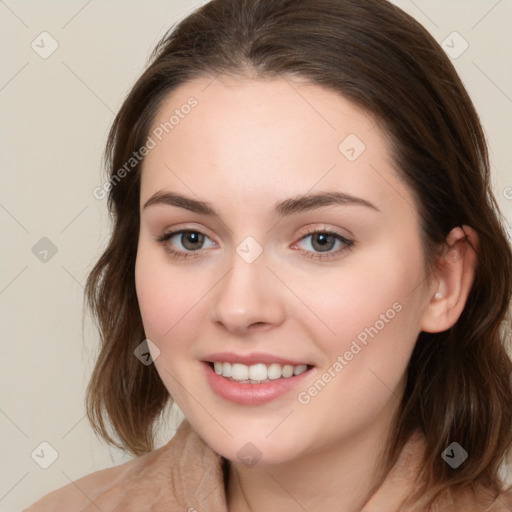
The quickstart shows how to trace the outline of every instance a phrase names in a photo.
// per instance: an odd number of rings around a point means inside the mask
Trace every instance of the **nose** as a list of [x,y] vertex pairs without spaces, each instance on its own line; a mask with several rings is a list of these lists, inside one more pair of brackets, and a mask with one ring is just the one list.
[[213,291],[212,304],[210,317],[212,321],[233,334],[241,335],[258,331],[265,331],[280,325],[284,320],[284,311],[282,283],[268,267],[263,254],[251,263],[247,262],[235,252],[232,261],[232,267]]

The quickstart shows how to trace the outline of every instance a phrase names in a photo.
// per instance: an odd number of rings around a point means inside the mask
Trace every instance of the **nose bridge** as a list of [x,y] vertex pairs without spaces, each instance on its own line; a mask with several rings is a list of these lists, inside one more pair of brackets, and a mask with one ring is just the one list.
[[230,260],[231,269],[224,277],[217,288],[217,294],[213,303],[211,313],[212,321],[222,323],[227,329],[235,331],[242,331],[254,324],[273,324],[281,322],[283,310],[279,292],[276,286],[276,279],[272,272],[267,268],[267,259],[262,247],[251,237],[247,237],[236,248]]

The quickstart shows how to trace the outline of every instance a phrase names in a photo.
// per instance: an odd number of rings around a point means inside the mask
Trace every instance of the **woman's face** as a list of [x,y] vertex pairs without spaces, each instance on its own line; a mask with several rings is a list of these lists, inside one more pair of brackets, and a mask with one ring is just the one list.
[[236,462],[281,463],[322,450],[332,450],[358,435],[386,432],[402,395],[405,371],[433,288],[427,283],[418,216],[411,193],[394,170],[387,142],[376,121],[335,92],[285,79],[241,81],[220,77],[192,81],[180,87],[164,102],[151,129],[141,180],[141,223],[136,268],[136,287],[146,335],[160,352],[154,351],[156,368],[170,394],[201,437],[218,453]]

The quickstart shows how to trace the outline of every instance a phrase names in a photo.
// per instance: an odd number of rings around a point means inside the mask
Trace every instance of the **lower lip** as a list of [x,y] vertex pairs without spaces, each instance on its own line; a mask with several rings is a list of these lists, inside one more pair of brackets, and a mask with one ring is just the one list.
[[242,405],[259,405],[270,401],[286,393],[302,383],[306,379],[312,375],[313,367],[299,375],[286,378],[281,378],[270,382],[258,384],[242,383],[229,380],[217,374],[209,363],[203,362],[207,379],[211,387],[218,395],[227,400]]

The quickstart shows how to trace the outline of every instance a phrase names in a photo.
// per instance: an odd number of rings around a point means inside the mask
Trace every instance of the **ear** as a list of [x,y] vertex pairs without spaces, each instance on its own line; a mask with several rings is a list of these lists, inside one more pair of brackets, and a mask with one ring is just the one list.
[[478,244],[478,234],[471,228],[467,226],[453,228],[447,237],[443,251],[436,265],[432,281],[432,286],[429,292],[430,296],[422,317],[421,330],[427,332],[442,332],[452,327],[457,321],[463,310],[474,279],[477,260],[476,251]]

